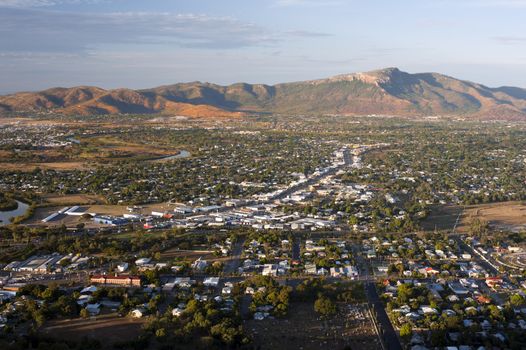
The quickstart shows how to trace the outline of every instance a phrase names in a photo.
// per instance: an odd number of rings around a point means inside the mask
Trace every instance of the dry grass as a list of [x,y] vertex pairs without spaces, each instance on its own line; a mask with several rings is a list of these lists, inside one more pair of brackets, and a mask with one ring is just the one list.
[[425,231],[443,230],[452,230],[455,224],[459,214],[462,212],[462,207],[453,205],[442,205],[440,206],[436,206],[432,208],[431,212],[425,220],[421,224]]
[[32,171],[37,168],[45,169],[60,170],[71,170],[80,169],[82,170],[90,168],[84,163],[82,162],[59,162],[37,163],[20,163],[6,162],[0,163],[0,167],[4,170],[14,170],[19,171],[28,172]]
[[79,205],[104,203],[105,200],[102,196],[98,195],[73,194],[71,195],[57,195],[52,194],[44,196],[44,200],[49,203],[54,204],[75,205]]
[[181,259],[190,262],[194,261],[200,257],[205,260],[210,261],[217,260],[212,251],[202,250],[180,250],[175,248],[171,248],[161,253],[161,259]]
[[488,222],[491,227],[498,230],[519,230],[526,227],[526,205],[520,202],[501,202],[503,203],[498,203],[479,205],[467,207],[464,213],[459,230],[460,232],[464,232],[468,230],[472,219],[476,218]]

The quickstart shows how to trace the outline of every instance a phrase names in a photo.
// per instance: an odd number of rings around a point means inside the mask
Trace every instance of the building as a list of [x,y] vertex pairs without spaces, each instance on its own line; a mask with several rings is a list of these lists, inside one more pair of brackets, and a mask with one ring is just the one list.
[[192,268],[197,271],[204,271],[208,264],[206,260],[202,260],[200,256],[192,265]]
[[278,266],[273,264],[265,264],[263,267],[262,275],[265,276],[277,276],[278,272]]
[[460,295],[465,295],[469,293],[469,290],[457,282],[451,282],[449,283],[448,284],[449,287],[455,294]]
[[218,286],[219,282],[219,277],[209,277],[204,279],[203,285],[204,285],[208,287],[216,288]]
[[141,287],[141,281],[140,277],[136,276],[120,276],[116,275],[112,276],[104,275],[94,275],[89,278],[91,283],[107,285],[129,286],[136,287]]
[[128,222],[129,221],[124,218],[113,217],[107,216],[95,216],[93,219],[94,222],[100,224],[104,225],[119,226],[127,224]]
[[123,272],[127,270],[129,266],[128,263],[124,262],[125,263],[121,263],[117,265],[117,270],[122,273]]

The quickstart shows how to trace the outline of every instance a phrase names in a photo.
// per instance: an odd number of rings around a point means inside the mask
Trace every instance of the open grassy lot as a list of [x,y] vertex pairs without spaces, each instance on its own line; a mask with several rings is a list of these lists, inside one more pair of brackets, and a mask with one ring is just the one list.
[[444,230],[451,230],[453,229],[459,214],[463,211],[462,206],[450,205],[441,205],[435,206],[431,209],[431,212],[425,220],[421,224],[425,231]]
[[214,256],[213,252],[205,249],[201,250],[182,250],[175,248],[171,248],[161,253],[161,258],[170,260],[177,259],[181,259],[187,261],[192,262],[200,257],[205,260],[210,261],[215,260],[217,256]]
[[163,145],[145,144],[132,142],[123,140],[117,137],[107,136],[98,136],[94,137],[88,137],[80,138],[81,148],[80,158],[85,159],[92,159],[114,161],[121,159],[127,159],[144,160],[169,156],[179,153],[178,149]]
[[506,231],[513,231],[517,232],[526,229],[526,205],[521,202],[501,202],[503,203],[498,203],[479,205],[467,207],[461,221],[461,225],[459,231],[466,231],[469,227],[471,220],[477,218],[488,223],[492,229]]
[[54,204],[67,205],[73,205],[100,204],[104,203],[104,199],[102,196],[98,195],[75,194],[69,195],[59,195],[52,194],[44,196],[44,201],[48,203]]
[[90,167],[84,162],[73,161],[71,162],[37,162],[39,163],[32,162],[28,163],[12,162],[4,162],[0,163],[0,167],[4,170],[13,170],[25,172],[30,172],[37,168],[43,169],[62,170],[84,170]]

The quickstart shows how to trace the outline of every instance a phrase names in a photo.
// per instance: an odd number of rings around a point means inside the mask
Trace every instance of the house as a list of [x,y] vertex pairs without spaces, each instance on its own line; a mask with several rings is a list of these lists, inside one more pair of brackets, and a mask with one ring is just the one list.
[[182,308],[177,307],[172,310],[172,315],[176,317],[182,316],[181,315],[184,311],[184,309]]
[[203,281],[203,285],[207,287],[216,288],[218,288],[217,287],[219,283],[219,277],[208,277]]
[[451,282],[449,283],[448,284],[449,288],[456,294],[459,295],[465,295],[469,293],[469,290],[467,289],[459,283],[457,282]]
[[97,315],[100,313],[100,309],[101,305],[99,303],[96,303],[92,304],[88,304],[86,305],[86,309],[90,315],[95,316],[93,315]]
[[337,267],[331,267],[330,270],[330,276],[333,277],[340,277],[345,274],[344,273],[343,268]]
[[97,287],[92,285],[92,286],[87,287],[83,288],[80,292],[81,295],[90,295],[97,291]]
[[344,268],[344,272],[346,276],[351,278],[352,279],[356,278],[359,276],[358,269],[354,266],[350,265],[346,265]]
[[502,278],[498,277],[489,277],[487,278],[486,279],[486,283],[490,288],[494,288],[502,284],[503,282]]
[[139,266],[145,265],[150,263],[151,262],[151,258],[139,258],[141,259],[137,259],[135,262],[136,265]]
[[429,306],[421,306],[421,308],[420,308],[424,314],[438,314],[438,311],[436,309]]
[[129,263],[123,262],[125,263],[121,263],[117,265],[117,270],[121,273],[127,270],[129,265],[127,264]]
[[262,275],[265,276],[277,276],[278,272],[278,266],[273,264],[265,264],[263,267]]
[[141,318],[146,314],[146,310],[142,308],[138,308],[136,309],[135,309],[130,312],[130,316],[134,318]]
[[317,275],[322,275],[324,276],[328,274],[329,272],[328,270],[322,267],[323,268],[318,269],[317,271]]
[[197,260],[196,259],[192,265],[192,268],[197,271],[202,271],[206,268],[208,264],[206,260],[202,260],[202,259],[200,256]]
[[89,295],[80,295],[78,299],[77,300],[77,304],[80,306],[85,306],[91,300],[91,296]]
[[307,263],[309,264],[305,264],[305,273],[308,274],[315,275],[317,273],[317,269],[316,265],[312,263]]

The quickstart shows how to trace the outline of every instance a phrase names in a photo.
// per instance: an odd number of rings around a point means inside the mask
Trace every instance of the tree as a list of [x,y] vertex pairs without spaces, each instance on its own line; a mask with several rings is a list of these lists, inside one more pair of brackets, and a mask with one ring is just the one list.
[[412,328],[410,324],[409,323],[405,323],[401,326],[400,331],[400,337],[406,339],[404,340],[409,340],[412,335]]
[[324,296],[320,296],[314,303],[314,310],[323,317],[327,317],[336,313],[337,310],[336,305],[332,300]]
[[512,306],[517,307],[522,306],[526,303],[526,299],[520,295],[519,294],[515,294],[510,297],[510,302]]
[[89,317],[89,313],[87,309],[83,308],[82,310],[81,308],[80,315],[81,317],[85,319]]

